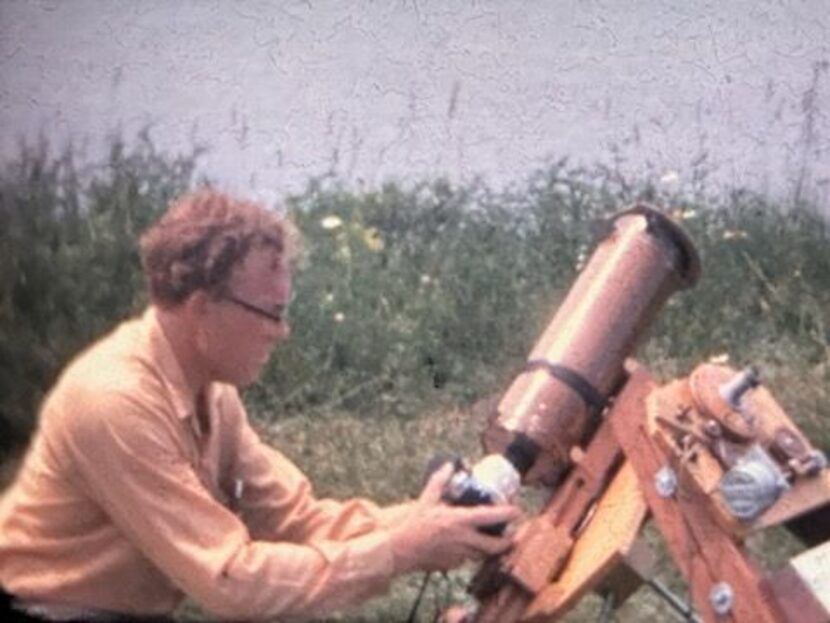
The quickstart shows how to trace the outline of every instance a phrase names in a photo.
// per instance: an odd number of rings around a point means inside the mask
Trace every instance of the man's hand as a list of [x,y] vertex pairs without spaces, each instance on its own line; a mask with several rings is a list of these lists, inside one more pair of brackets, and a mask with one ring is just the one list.
[[401,523],[389,528],[396,570],[399,574],[417,570],[445,570],[456,567],[470,559],[478,559],[503,553],[510,547],[513,538],[505,536],[492,536],[482,533],[479,528],[489,525],[510,522],[517,519],[521,513],[517,507],[506,505],[495,506],[489,505],[470,507],[448,505],[441,500],[441,494],[453,471],[453,466],[448,463],[433,474],[411,511]]

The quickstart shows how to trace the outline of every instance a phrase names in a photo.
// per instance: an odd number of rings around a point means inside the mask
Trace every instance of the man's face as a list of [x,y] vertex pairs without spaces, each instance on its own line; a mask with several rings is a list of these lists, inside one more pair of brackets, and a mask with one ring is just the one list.
[[224,296],[208,301],[208,311],[202,324],[203,338],[199,347],[211,379],[244,387],[255,381],[268,360],[276,344],[287,337],[290,331],[286,316],[288,304],[291,298],[292,284],[290,270],[278,261],[278,256],[273,249],[266,247],[252,249],[243,262],[233,272]]

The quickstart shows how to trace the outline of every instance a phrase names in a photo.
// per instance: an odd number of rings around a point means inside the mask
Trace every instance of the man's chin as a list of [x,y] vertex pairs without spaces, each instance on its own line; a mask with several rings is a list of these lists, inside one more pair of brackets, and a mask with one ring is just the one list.
[[257,372],[256,374],[244,376],[241,376],[232,383],[240,389],[245,389],[256,383],[259,378],[259,373]]
[[255,383],[259,378],[262,368],[258,367],[254,370],[234,370],[220,378],[219,381],[235,386],[241,389],[247,388]]
[[257,365],[245,376],[237,383],[237,386],[241,388],[246,388],[256,383],[260,378],[268,360],[266,359],[263,363]]

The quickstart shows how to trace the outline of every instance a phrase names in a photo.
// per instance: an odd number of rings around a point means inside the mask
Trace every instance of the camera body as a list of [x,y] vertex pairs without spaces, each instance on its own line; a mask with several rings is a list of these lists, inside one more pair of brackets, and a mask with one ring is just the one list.
[[[453,458],[455,471],[442,492],[442,499],[449,504],[464,506],[507,504],[514,502],[520,488],[523,474],[532,464],[538,452],[538,448],[530,439],[520,435],[506,450],[504,454],[495,453],[487,455],[476,463],[472,468],[468,468],[460,458]],[[494,535],[502,535],[506,524],[495,524],[479,528],[483,533]]]
[[[442,494],[442,499],[450,505],[469,506],[503,504],[509,503],[515,498],[520,486],[520,475],[513,465],[501,454],[492,454],[485,457],[470,469],[459,460],[455,461],[455,472],[447,483]],[[495,536],[503,534],[506,525],[502,523],[480,527],[481,532]]]

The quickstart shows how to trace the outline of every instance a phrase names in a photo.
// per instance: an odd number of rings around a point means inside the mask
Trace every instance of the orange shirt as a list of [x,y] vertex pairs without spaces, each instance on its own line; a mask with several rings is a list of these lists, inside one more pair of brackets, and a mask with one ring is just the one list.
[[217,617],[237,619],[283,615],[307,616],[351,605],[386,589],[395,567],[385,526],[406,510],[405,506],[382,509],[363,499],[342,503],[314,498],[308,480],[287,458],[261,442],[250,426],[236,388],[215,382],[206,391],[207,422],[196,416],[194,401],[185,389],[183,374],[150,306],[140,319],[128,321],[76,358],[65,371],[43,405],[39,427],[15,483],[0,500],[0,585],[19,598],[59,611],[67,606],[148,615],[171,612],[186,594]]

